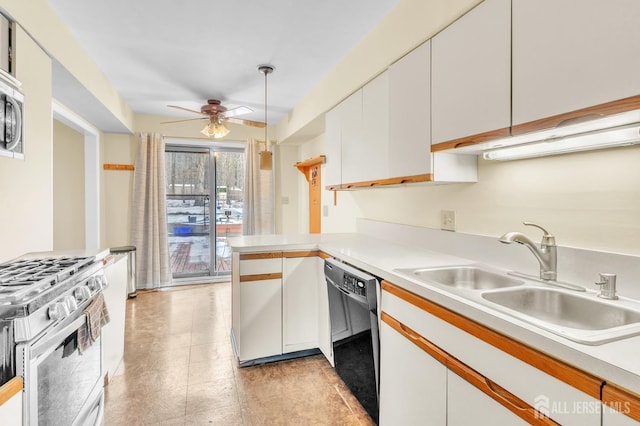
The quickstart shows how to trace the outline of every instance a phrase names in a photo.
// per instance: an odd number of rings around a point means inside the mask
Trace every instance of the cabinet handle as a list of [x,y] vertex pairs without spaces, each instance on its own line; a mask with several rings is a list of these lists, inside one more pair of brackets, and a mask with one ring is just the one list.
[[415,341],[420,341],[420,336],[417,335],[412,332],[412,330],[408,329],[404,324],[400,323],[399,322],[400,327],[406,336]]
[[519,410],[526,410],[530,407],[527,406],[523,406],[520,401],[503,388],[493,382],[489,378],[484,377],[485,383],[487,386],[496,396],[509,404]]
[[603,117],[603,114],[591,113],[580,116],[568,118],[561,121],[556,125],[556,128],[580,123],[588,121],[599,118]]
[[467,141],[463,142],[460,142],[455,144],[454,148],[460,148],[477,144],[479,142],[473,141]]

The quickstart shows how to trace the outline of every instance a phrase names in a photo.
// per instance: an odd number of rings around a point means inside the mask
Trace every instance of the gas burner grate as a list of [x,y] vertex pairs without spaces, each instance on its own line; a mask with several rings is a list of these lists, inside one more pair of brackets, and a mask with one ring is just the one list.
[[11,302],[19,300],[25,297],[39,293],[67,279],[94,262],[95,257],[76,257],[65,256],[61,257],[23,259],[0,265],[0,302],[9,300]]

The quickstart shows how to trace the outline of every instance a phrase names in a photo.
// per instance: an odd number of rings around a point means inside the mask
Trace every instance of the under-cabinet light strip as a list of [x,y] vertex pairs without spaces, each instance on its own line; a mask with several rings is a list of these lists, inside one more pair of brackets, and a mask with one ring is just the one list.
[[483,153],[483,158],[489,160],[511,160],[545,156],[559,154],[598,149],[632,145],[640,143],[640,126],[631,126],[593,133],[552,139],[518,146],[513,146],[501,148]]

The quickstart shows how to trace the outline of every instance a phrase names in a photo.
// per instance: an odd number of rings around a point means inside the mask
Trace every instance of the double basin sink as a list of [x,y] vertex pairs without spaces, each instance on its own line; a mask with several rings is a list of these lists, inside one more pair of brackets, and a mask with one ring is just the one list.
[[501,312],[576,342],[586,344],[597,345],[640,334],[640,304],[624,300],[611,301],[598,298],[597,293],[588,291],[582,292],[557,288],[531,280],[521,279],[474,265],[437,268],[425,268],[399,269],[395,271],[423,283],[439,286],[484,306]]

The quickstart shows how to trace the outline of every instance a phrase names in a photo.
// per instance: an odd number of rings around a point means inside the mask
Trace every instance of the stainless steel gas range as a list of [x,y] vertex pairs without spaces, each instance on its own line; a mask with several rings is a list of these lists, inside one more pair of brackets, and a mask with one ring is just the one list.
[[22,376],[25,388],[23,400],[23,419],[25,425],[96,425],[101,423],[103,415],[103,384],[101,339],[98,335],[88,339],[87,311],[92,312],[94,307],[103,302],[102,292],[107,284],[103,271],[103,262],[92,256],[69,256],[35,257],[29,256],[0,265],[0,385],[15,375]]

